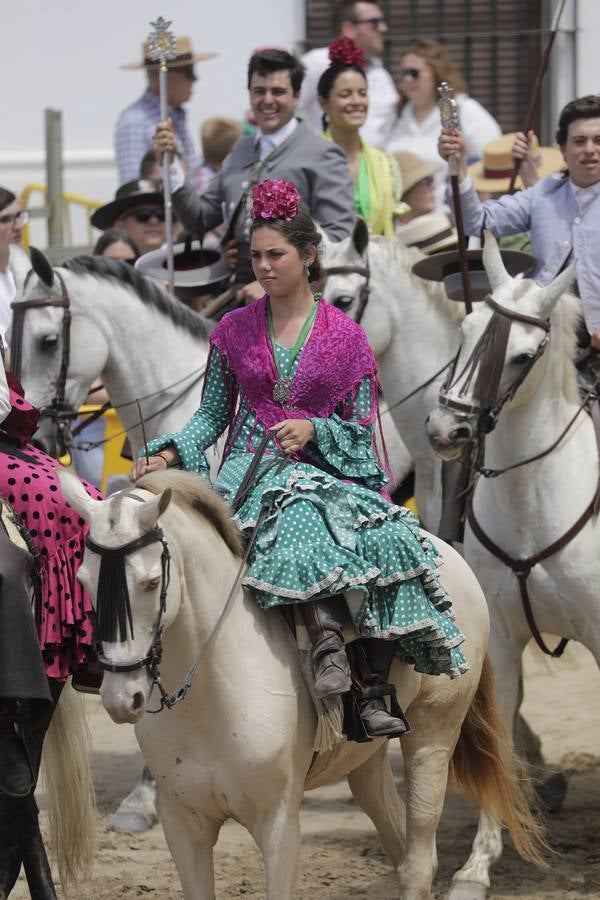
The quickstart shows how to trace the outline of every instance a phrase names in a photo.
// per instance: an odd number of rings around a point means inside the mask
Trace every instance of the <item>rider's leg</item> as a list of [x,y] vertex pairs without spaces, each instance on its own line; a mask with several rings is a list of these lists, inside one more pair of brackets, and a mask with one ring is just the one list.
[[389,712],[384,700],[382,690],[387,684],[390,669],[395,653],[395,641],[369,638],[358,641],[357,653],[361,656],[359,664],[363,686],[363,697],[357,700],[361,717],[369,735],[373,737],[396,737],[408,732],[410,727],[396,701],[392,710],[395,714]]
[[346,614],[346,606],[341,596],[335,596],[322,601],[303,602],[298,606],[312,645],[312,655],[316,694],[320,698],[342,694],[350,690],[351,678],[349,666],[344,644],[343,625]]

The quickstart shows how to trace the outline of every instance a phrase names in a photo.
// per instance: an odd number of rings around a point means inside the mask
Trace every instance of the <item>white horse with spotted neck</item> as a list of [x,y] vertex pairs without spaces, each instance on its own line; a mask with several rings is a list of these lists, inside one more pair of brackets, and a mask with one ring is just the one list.
[[[195,474],[170,470],[143,477],[130,492],[94,501],[70,472],[60,472],[64,495],[89,523],[92,546],[87,548],[79,575],[100,608],[108,599],[98,594],[101,551],[125,546],[145,535],[145,542],[122,559],[133,626],[127,640],[103,643],[103,653],[113,671],[107,671],[100,695],[115,722],[135,722],[137,739],[157,779],[158,808],[186,900],[215,900],[213,850],[222,824],[231,817],[249,830],[263,854],[267,900],[292,900],[300,845],[299,810],[304,791],[347,777],[354,796],[376,826],[385,849],[397,871],[401,900],[426,900],[431,897],[431,883],[437,867],[435,835],[443,804],[450,764],[461,785],[493,815],[506,821],[521,853],[536,859],[539,831],[528,810],[525,798],[500,758],[490,670],[486,660],[488,617],[484,596],[464,560],[448,546],[433,538],[443,558],[443,582],[453,599],[470,670],[456,679],[421,675],[410,666],[395,662],[390,675],[414,730],[401,738],[406,778],[406,808],[397,795],[384,738],[361,744],[342,742],[315,757],[316,714],[298,662],[297,647],[283,616],[276,610],[265,611],[239,587],[230,606],[224,601],[239,572],[243,551],[241,538],[224,502]],[[213,635],[185,700],[155,716],[144,714],[158,703],[148,667],[131,668],[132,661],[146,658],[160,622],[162,629],[161,681],[168,691],[176,691],[200,649]],[[170,552],[170,579],[165,574],[162,539]]]
[[[473,512],[483,535],[466,528],[464,551],[485,592],[491,619],[490,655],[495,671],[500,673],[497,683],[498,700],[509,729],[520,701],[519,675],[522,653],[531,637],[517,576],[496,554],[498,549],[516,561],[546,556],[532,567],[526,583],[533,617],[539,632],[578,641],[589,649],[600,666],[600,521],[592,507],[599,488],[599,452],[593,421],[582,408],[573,361],[575,341],[574,327],[580,304],[566,292],[573,276],[572,265],[545,288],[530,280],[514,280],[505,270],[494,239],[488,236],[483,257],[498,308],[482,303],[463,323],[463,342],[457,362],[455,381],[447,393],[450,403],[433,410],[428,423],[429,436],[437,451],[447,459],[458,456],[468,441],[480,437],[481,414],[486,412],[478,398],[477,372],[471,377],[471,356],[494,313],[511,323],[495,399],[510,397],[500,409],[495,428],[485,439],[485,468],[502,474],[479,478],[473,496]],[[457,897],[481,898],[486,896],[490,867],[503,852],[500,825],[482,811],[471,858],[456,878],[466,889]],[[572,528],[575,533],[560,545]]]

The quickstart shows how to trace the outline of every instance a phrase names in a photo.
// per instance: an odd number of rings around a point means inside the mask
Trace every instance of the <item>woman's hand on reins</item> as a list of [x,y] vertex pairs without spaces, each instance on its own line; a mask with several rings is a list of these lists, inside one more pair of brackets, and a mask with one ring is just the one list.
[[308,419],[288,419],[280,422],[268,429],[275,434],[285,454],[289,455],[301,449],[309,442],[315,439],[315,430],[312,422]]
[[168,464],[165,456],[154,455],[149,457],[148,461],[146,461],[145,457],[138,458],[134,461],[130,475],[130,480],[134,482],[143,475],[155,471],[168,468]]

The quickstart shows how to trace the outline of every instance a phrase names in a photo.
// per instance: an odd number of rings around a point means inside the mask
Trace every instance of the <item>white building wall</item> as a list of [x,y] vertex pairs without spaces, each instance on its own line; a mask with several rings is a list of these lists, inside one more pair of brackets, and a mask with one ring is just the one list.
[[250,53],[258,46],[277,45],[293,50],[304,37],[304,0],[154,0],[51,0],[21,0],[17,3],[0,2],[0,31],[3,48],[0,57],[0,82],[3,86],[3,127],[0,133],[0,184],[17,191],[31,181],[45,181],[44,107],[63,110],[64,188],[105,202],[113,196],[118,181],[113,160],[112,135],[118,113],[142,93],[145,83],[144,71],[122,71],[118,66],[141,57],[141,45],[150,30],[149,22],[159,15],[172,20],[174,33],[190,35],[195,51],[210,50],[220,54],[216,59],[197,64],[198,81],[191,102],[187,105],[192,136],[197,139],[201,121],[211,115],[226,115],[241,118],[247,109],[246,68]]

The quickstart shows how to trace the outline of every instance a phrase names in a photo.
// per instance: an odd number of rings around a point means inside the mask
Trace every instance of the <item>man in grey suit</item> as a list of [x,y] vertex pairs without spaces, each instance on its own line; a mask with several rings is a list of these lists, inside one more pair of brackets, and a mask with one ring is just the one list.
[[[339,241],[350,233],[355,219],[354,190],[345,155],[337,145],[316,134],[295,116],[304,72],[303,65],[292,55],[280,49],[267,49],[256,52],[249,60],[248,83],[251,107],[258,128],[255,135],[242,138],[235,144],[221,171],[200,196],[184,180],[181,168],[176,161],[171,168],[174,209],[186,228],[204,233],[226,221],[227,235],[236,245],[229,244],[228,257],[235,266],[237,278],[244,285],[237,297],[249,302],[264,294],[252,272],[249,250],[249,212],[252,186],[266,179],[284,179],[296,185],[302,202],[332,240]],[[158,124],[154,142],[157,153],[174,152],[175,145],[171,124],[167,122]]]
[[446,161],[452,154],[458,157],[461,203],[466,234],[479,235],[484,227],[498,237],[527,231],[531,233],[532,253],[536,261],[531,277],[546,285],[574,258],[576,262],[576,277],[587,331],[593,350],[600,350],[600,169],[600,96],[591,95],[571,101],[560,113],[556,138],[566,164],[566,172],[557,173],[539,181],[532,188],[481,203],[469,178],[465,160],[464,139],[457,129],[443,129],[437,146],[441,155]]

